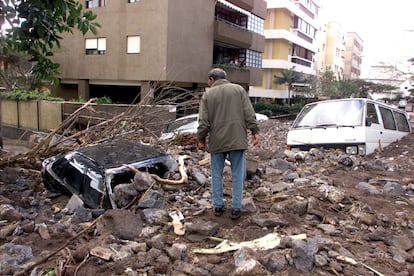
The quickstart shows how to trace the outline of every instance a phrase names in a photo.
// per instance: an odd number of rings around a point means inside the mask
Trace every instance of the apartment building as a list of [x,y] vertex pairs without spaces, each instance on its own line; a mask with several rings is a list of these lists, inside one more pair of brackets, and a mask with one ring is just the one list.
[[338,22],[334,21],[330,21],[321,25],[317,40],[319,44],[319,48],[317,58],[317,64],[318,72],[325,72],[328,68],[334,72],[335,77],[339,80],[344,80],[345,55],[344,57],[345,47],[345,36],[346,34],[343,28]]
[[390,89],[387,91],[371,93],[370,96],[374,99],[385,99],[383,98],[394,99],[400,97],[404,98],[410,96],[412,90],[414,86],[414,82],[411,65],[409,62],[401,61],[396,61],[394,62],[378,62],[370,66],[367,71],[366,75],[364,78],[365,81],[374,83],[379,84],[388,85],[394,87],[394,89]]
[[[309,0],[267,0],[267,13],[264,27],[265,43],[262,66],[263,70],[262,81],[262,85],[250,87],[249,93],[250,97],[271,98],[285,99],[290,97],[287,86],[283,84],[279,85],[274,83],[275,75],[280,76],[283,69],[293,70],[308,75],[316,76],[316,64],[315,59],[317,51],[316,35],[318,28],[318,21],[317,21],[319,6],[315,1]],[[293,92],[293,96],[297,92]]]
[[347,80],[359,79],[361,72],[362,55],[363,49],[363,41],[360,37],[356,32],[347,32],[345,35],[345,41],[344,64],[344,79]]
[[60,85],[52,92],[57,96],[68,99],[81,97],[86,100],[93,97],[108,96],[118,102],[127,103],[151,100],[157,92],[167,87],[172,91],[175,87],[192,91],[203,91],[207,85],[207,73],[212,67],[221,66],[228,72],[228,79],[247,87],[261,84],[262,55],[264,48],[263,26],[266,15],[266,2],[261,0],[110,0],[86,0],[83,8],[97,14],[97,20],[101,26],[96,35],[89,33],[84,36],[80,33],[66,34],[61,43],[61,48],[54,53],[53,59],[60,64],[61,79]]

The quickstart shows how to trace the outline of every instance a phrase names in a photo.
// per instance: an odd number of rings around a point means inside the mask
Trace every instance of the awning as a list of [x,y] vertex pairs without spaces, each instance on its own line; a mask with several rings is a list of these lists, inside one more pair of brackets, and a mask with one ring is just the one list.
[[225,0],[218,0],[216,1],[226,6],[243,14],[247,15],[251,15],[251,13],[231,3]]

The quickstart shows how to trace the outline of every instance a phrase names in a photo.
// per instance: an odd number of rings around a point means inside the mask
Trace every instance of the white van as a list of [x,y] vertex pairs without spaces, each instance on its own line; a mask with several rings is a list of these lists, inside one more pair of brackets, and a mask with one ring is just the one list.
[[349,154],[353,154],[364,155],[372,153],[377,149],[381,149],[387,146],[391,143],[400,139],[411,132],[411,125],[407,113],[399,109],[377,101],[361,98],[352,98],[348,99],[342,99],[321,101],[305,105],[296,118],[291,127],[287,135],[287,146],[292,149],[308,150],[311,148],[340,149]]

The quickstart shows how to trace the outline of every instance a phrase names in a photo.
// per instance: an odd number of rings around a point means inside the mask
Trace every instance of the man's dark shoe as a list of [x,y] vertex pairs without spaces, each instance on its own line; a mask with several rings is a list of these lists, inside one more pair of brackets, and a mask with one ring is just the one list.
[[231,218],[232,220],[236,220],[240,218],[241,214],[241,210],[239,209],[234,208],[233,210],[232,208],[231,214]]
[[224,207],[217,207],[219,208],[214,208],[214,212],[215,216],[219,216],[223,215],[224,211]]

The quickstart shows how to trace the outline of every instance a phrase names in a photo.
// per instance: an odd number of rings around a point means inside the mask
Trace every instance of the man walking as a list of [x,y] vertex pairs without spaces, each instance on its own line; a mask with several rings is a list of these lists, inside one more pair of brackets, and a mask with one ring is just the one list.
[[232,180],[232,188],[231,219],[237,219],[241,216],[243,185],[246,173],[246,150],[248,147],[248,140],[247,133],[250,129],[252,136],[252,144],[257,145],[259,141],[259,130],[256,119],[254,110],[247,93],[242,86],[229,82],[226,78],[226,72],[219,68],[214,68],[208,74],[208,84],[211,88],[202,96],[199,109],[199,124],[197,132],[200,148],[205,148],[207,135],[208,139],[209,149],[211,156],[212,192],[212,198],[215,215],[220,217],[224,212],[223,187],[223,171],[226,158],[231,162]]

